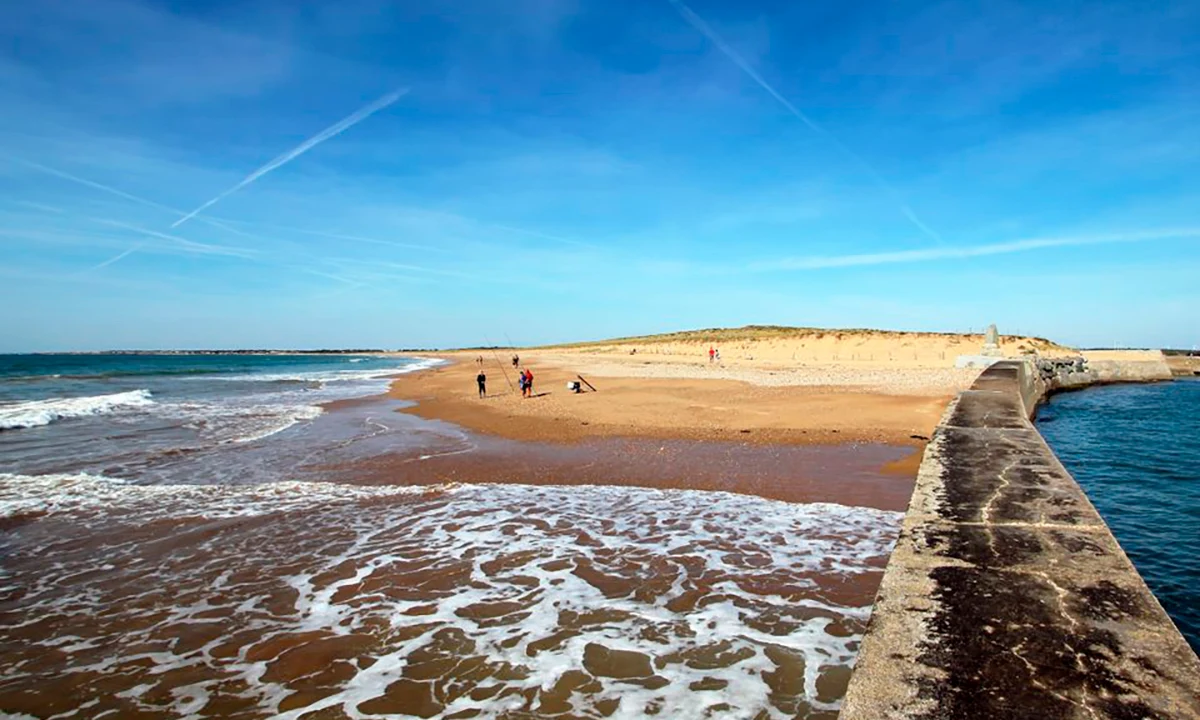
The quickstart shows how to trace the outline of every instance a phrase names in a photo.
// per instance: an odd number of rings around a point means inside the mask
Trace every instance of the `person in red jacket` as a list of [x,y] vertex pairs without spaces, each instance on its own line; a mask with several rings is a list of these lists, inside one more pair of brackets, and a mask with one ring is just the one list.
[[710,345],[709,354],[708,352],[709,356],[710,363],[714,362],[715,354],[715,349],[711,346]]
[[533,397],[533,374],[527,367],[524,371],[525,377],[525,397]]

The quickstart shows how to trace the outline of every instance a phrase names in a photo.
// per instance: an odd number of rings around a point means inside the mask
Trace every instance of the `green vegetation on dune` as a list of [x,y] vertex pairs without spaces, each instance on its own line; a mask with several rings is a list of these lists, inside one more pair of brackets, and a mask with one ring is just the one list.
[[[811,338],[818,339],[831,335],[839,339],[845,335],[854,335],[939,338],[955,337],[977,339],[983,336],[978,333],[971,334],[944,332],[915,332],[857,328],[836,329],[764,325],[750,325],[738,328],[715,328],[681,331],[677,332],[542,346],[538,349],[572,349],[636,343],[647,344],[680,343],[726,343],[742,341],[778,340]],[[1058,348],[1057,344],[1043,338],[1028,338],[1029,342],[1039,349]]]

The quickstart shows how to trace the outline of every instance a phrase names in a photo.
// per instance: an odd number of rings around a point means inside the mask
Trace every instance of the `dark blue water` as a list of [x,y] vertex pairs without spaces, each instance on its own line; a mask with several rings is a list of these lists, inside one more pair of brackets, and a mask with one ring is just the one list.
[[[320,444],[342,446],[378,435],[393,423],[363,416],[358,427],[323,428],[321,433],[307,432],[323,415],[330,402],[384,393],[390,376],[429,365],[417,358],[362,355],[0,355],[0,473],[39,475],[53,473],[88,473],[141,482],[244,482],[275,478],[286,460],[308,457]],[[269,463],[272,471],[258,470]]]
[[1037,414],[1037,427],[1066,467],[1079,482],[1149,586],[1193,648],[1200,653],[1200,380],[1187,379],[1169,383],[1099,387],[1055,396]]

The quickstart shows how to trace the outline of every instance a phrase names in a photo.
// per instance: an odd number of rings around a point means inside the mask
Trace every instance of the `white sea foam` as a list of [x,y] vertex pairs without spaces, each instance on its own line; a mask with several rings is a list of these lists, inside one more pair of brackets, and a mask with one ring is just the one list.
[[[199,433],[202,438],[216,444],[237,443],[247,443],[263,439],[303,422],[314,420],[323,413],[322,408],[316,405],[295,403],[289,395],[280,395],[276,403],[265,403],[239,404],[234,400],[219,403],[203,402],[163,403],[154,410],[156,415],[174,420]],[[313,398],[320,401],[324,398]]]
[[186,424],[201,431],[202,435],[218,443],[247,443],[261,440],[301,423],[310,421],[320,416],[323,410],[317,404],[353,397],[384,393],[388,386],[387,378],[431,368],[446,362],[438,359],[424,359],[407,366],[366,370],[326,370],[309,372],[219,376],[215,379],[230,381],[275,382],[299,382],[315,384],[316,388],[281,391],[273,396],[274,403],[255,402],[251,404],[241,404],[234,398],[222,403],[182,403],[161,407],[161,412],[181,418]]
[[[91,698],[87,678],[128,684],[119,694],[129,710],[195,717],[211,715],[213,698],[238,696],[253,704],[246,717],[298,718],[323,712],[356,719],[383,716],[464,717],[660,717],[782,718],[838,708],[828,680],[852,663],[869,607],[839,600],[837,589],[858,574],[878,572],[898,529],[900,514],[828,504],[798,505],[727,493],[602,487],[446,486],[425,489],[286,482],[259,486],[135,486],[88,475],[0,476],[0,513],[49,512],[59,522],[54,533],[32,534],[2,555],[6,586],[19,587],[0,638],[18,650],[0,665],[8,687],[42,687],[50,675],[32,674],[23,665],[53,647],[80,698]],[[646,669],[620,679],[597,665],[597,655],[608,651],[644,659]],[[162,519],[183,521],[151,536],[140,530]],[[102,538],[93,554],[80,553],[80,538]],[[245,522],[189,522],[188,518],[248,518]],[[80,709],[62,717],[90,717],[101,708]],[[37,640],[27,648],[18,640],[37,627]],[[53,625],[32,626],[52,614]]]
[[105,395],[63,398],[4,404],[0,406],[0,430],[8,430],[44,426],[59,420],[106,414],[123,409],[145,407],[154,404],[149,390],[140,389],[130,391]]
[[421,494],[426,488],[403,486],[363,486],[316,482],[281,482],[240,486],[218,485],[135,485],[119,479],[83,473],[35,475],[0,473],[0,518],[31,514],[94,514],[98,512],[113,512],[125,516],[144,516],[146,520],[197,517],[212,519],[235,517],[250,517],[279,512],[292,512],[324,503],[339,501],[348,502],[399,495]]
[[261,373],[209,376],[197,379],[210,379],[241,382],[297,382],[322,383],[373,380],[430,369],[446,362],[439,359],[422,359],[412,364],[395,367],[376,368],[364,370],[348,370],[344,369],[303,371],[272,373]]

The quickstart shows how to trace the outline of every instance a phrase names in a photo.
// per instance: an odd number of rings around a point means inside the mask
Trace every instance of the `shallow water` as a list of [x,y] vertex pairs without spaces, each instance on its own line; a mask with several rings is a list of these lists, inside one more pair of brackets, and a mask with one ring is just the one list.
[[0,568],[0,711],[69,718],[136,717],[441,717],[733,717],[738,718],[835,717],[883,565],[899,527],[900,513],[828,504],[793,504],[719,492],[509,485],[420,488],[284,483],[249,486],[136,486],[84,475],[34,476],[0,476],[0,515],[7,516]]
[[1037,427],[1066,467],[1079,482],[1153,592],[1193,648],[1200,653],[1200,411],[1200,380],[1180,380],[1170,383],[1100,387],[1054,396],[1037,414]]
[[[32,474],[82,471],[148,482],[201,482],[200,476],[217,467],[227,482],[235,472],[256,466],[263,459],[241,457],[246,447],[261,448],[260,441],[294,428],[301,429],[322,416],[324,404],[384,392],[389,376],[429,366],[430,362],[414,358],[328,355],[282,356],[94,355],[5,356],[0,356],[0,470]],[[377,428],[354,429],[361,436],[371,435]],[[245,482],[269,479],[247,474]]]

